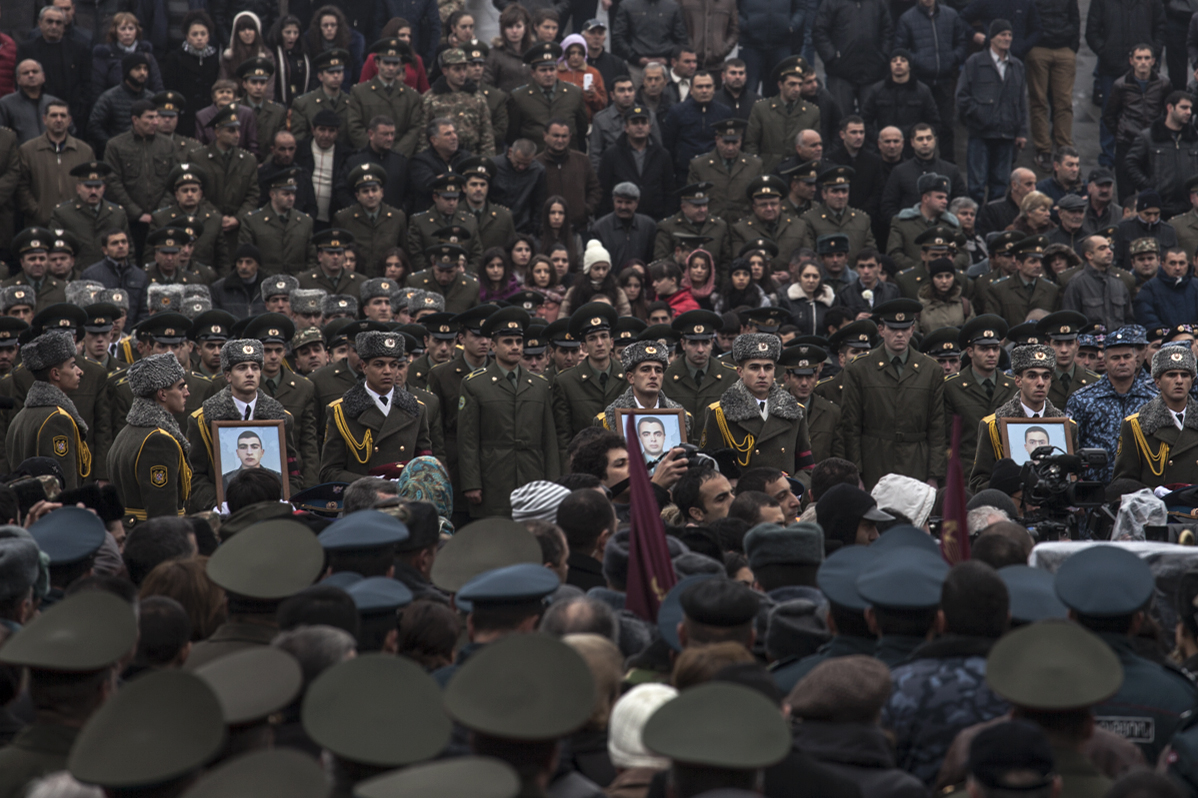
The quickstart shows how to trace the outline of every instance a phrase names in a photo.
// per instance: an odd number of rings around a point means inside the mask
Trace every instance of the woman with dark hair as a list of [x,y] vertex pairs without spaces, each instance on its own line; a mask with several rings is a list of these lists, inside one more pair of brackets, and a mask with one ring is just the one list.
[[738,258],[732,261],[727,275],[718,291],[711,296],[712,310],[720,315],[739,307],[747,307],[752,309],[771,306],[765,291],[753,279],[751,262],[745,258]]
[[769,305],[777,304],[777,290],[770,277],[770,271],[773,255],[767,250],[759,249],[744,253],[742,257],[748,260],[750,266],[752,283],[759,287],[764,294]]
[[789,313],[793,324],[798,327],[801,335],[823,335],[825,315],[835,302],[835,293],[830,286],[825,283],[819,266],[813,261],[805,261],[799,268],[798,280],[787,287],[784,296],[779,292],[778,305]]
[[581,237],[572,231],[568,204],[564,197],[555,195],[548,198],[542,206],[540,247],[538,251],[543,254],[548,254],[558,245],[564,245],[572,263],[577,263],[582,251]]
[[545,255],[537,255],[532,258],[525,283],[526,287],[539,293],[545,298],[544,303],[536,310],[536,315],[551,323],[558,318],[565,293],[558,280],[556,271],[549,257]]
[[528,283],[528,269],[536,249],[536,243],[534,238],[526,234],[518,233],[508,242],[506,253],[515,273],[524,283]]
[[1045,250],[1042,262],[1043,276],[1057,285],[1063,284],[1060,275],[1065,271],[1074,267],[1082,265],[1081,259],[1071,247],[1065,244],[1051,244]]
[[400,247],[395,247],[385,251],[381,257],[376,272],[380,276],[397,281],[398,285],[403,285],[407,277],[411,272],[411,265],[405,250]]
[[180,110],[176,132],[181,135],[195,136],[195,112],[210,104],[212,86],[219,78],[219,61],[216,48],[213,43],[214,24],[206,12],[194,9],[184,17],[183,24],[185,39],[180,47],[172,50],[167,54],[163,63],[163,82],[165,88],[179,92],[186,99],[186,107]]
[[499,247],[490,247],[483,255],[479,272],[480,292],[479,301],[483,303],[504,300],[521,289],[519,281],[513,272],[513,267],[504,250]]
[[[336,5],[326,5],[319,8],[313,16],[305,44],[306,51],[312,57],[331,49],[338,48],[343,49],[350,53],[350,63],[344,74],[342,90],[348,93],[354,85],[354,79],[360,72],[366,43],[362,34],[350,27],[344,14]],[[314,76],[309,85],[309,90],[315,89],[318,84]]]
[[956,270],[953,262],[947,258],[939,258],[928,264],[929,281],[918,291],[918,299],[923,305],[923,310],[919,315],[919,332],[926,334],[946,326],[961,327],[974,316],[969,300],[962,295],[962,287],[956,283]]
[[695,250],[688,256],[683,276],[683,285],[690,290],[696,301],[702,309],[711,310],[712,306],[711,298],[715,285],[715,275],[714,262],[710,252],[704,249],[700,248]]
[[642,271],[632,266],[628,266],[619,273],[617,280],[618,285],[623,292],[629,304],[631,315],[643,321],[648,321],[648,304],[645,287],[645,277]]
[[531,18],[527,10],[518,3],[511,3],[501,13],[499,18],[500,36],[494,37],[484,68],[484,82],[508,93],[529,82],[531,74],[529,68],[523,61],[524,52],[534,43]]
[[267,44],[271,48],[276,66],[275,85],[275,99],[287,107],[297,97],[306,92],[308,86],[313,77],[310,60],[306,52],[300,21],[296,16],[290,14],[279,18],[267,34]]
[[[422,94],[429,90],[430,85],[422,57],[413,51],[412,60],[404,63],[404,83]],[[412,47],[412,25],[406,18],[394,17],[387,22],[382,31],[381,39],[395,37]],[[371,53],[366,56],[359,82],[364,83],[374,78],[378,73],[375,53]]]
[[649,264],[649,275],[656,295],[659,301],[663,302],[671,309],[670,318],[675,318],[682,313],[699,308],[690,291],[682,285],[682,271],[674,261],[659,260]]
[[128,12],[119,12],[113,15],[104,43],[98,44],[93,48],[93,80],[96,96],[108,89],[118,85],[123,81],[122,58],[136,52],[144,54],[148,60],[149,78],[146,83],[146,89],[152,94],[162,91],[164,87],[161,72],[150,42],[142,37],[142,27],[136,16]]
[[576,280],[567,293],[559,311],[566,316],[573,310],[593,300],[596,296],[601,294],[607,297],[620,316],[632,315],[632,311],[627,297],[613,276],[610,255],[598,239],[589,242],[583,257],[582,277]]
[[431,85],[442,75],[440,64],[440,54],[448,49],[463,47],[474,38],[475,19],[472,13],[462,9],[453,12],[448,16],[442,29],[443,38],[437,49],[429,69],[428,77]]
[[[221,54],[220,78],[236,81],[240,86],[240,79],[237,74],[238,67],[244,62],[254,58],[263,57],[274,63],[274,56],[264,42],[261,30],[261,23],[257,15],[249,11],[241,11],[234,17],[231,41]],[[272,75],[268,81],[266,96],[273,96],[276,82],[276,75]]]

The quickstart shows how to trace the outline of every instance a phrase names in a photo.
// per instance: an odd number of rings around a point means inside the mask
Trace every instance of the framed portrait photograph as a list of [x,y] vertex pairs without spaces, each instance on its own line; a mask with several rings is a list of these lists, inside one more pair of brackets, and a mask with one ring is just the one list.
[[1026,419],[1022,418],[999,418],[1004,457],[1009,457],[1018,465],[1022,465],[1031,459],[1031,453],[1040,447],[1050,445],[1059,448],[1060,452],[1073,454],[1073,442],[1069,430],[1067,417]]
[[213,446],[213,473],[219,475],[215,480],[218,507],[224,503],[227,488],[232,478],[245,469],[261,468],[275,476],[281,483],[282,499],[286,501],[289,497],[289,481],[287,477],[287,454],[284,420],[211,421]]
[[622,436],[625,432],[628,417],[633,416],[642,454],[651,476],[656,465],[670,449],[686,442],[685,421],[685,410],[680,408],[633,409],[627,408],[619,408],[615,410],[618,430]]

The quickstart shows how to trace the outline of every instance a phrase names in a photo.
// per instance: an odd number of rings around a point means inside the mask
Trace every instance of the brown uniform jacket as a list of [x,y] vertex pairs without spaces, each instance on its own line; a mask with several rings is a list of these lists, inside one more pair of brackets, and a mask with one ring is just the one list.
[[182,516],[191,486],[191,472],[188,464],[186,439],[172,416],[158,405],[148,400],[135,401],[127,417],[127,424],[118,434],[108,454],[108,472],[125,508],[127,528],[142,521],[161,516]]
[[772,386],[767,401],[768,418],[762,418],[758,402],[739,379],[723,395],[719,401],[709,406],[699,445],[703,448],[732,448],[741,469],[767,467],[779,469],[791,476],[812,469],[813,463],[809,430],[805,410],[789,393],[777,385]]
[[26,225],[46,225],[54,209],[61,203],[76,196],[77,179],[68,174],[75,166],[95,160],[94,152],[89,145],[80,140],[68,135],[59,153],[46,132],[39,136],[24,143],[17,151],[20,171],[17,190],[18,206],[24,215]]
[[1192,398],[1188,399],[1182,429],[1178,429],[1163,399],[1158,395],[1141,407],[1138,412],[1124,419],[1121,426],[1114,468],[1114,479],[1129,478],[1143,483],[1151,488],[1177,483],[1191,484],[1198,481],[1198,403]]
[[321,482],[351,482],[381,467],[407,462],[415,457],[432,454],[432,446],[429,434],[427,408],[401,386],[397,386],[392,392],[390,413],[384,416],[366,391],[364,383],[358,383],[328,407],[324,447],[319,476]]
[[8,428],[5,440],[5,449],[9,462],[15,467],[30,457],[45,457],[54,460],[60,466],[64,479],[64,490],[77,489],[91,473],[92,454],[86,442],[88,430],[69,398],[54,386],[38,380],[27,394],[23,408],[13,419]]

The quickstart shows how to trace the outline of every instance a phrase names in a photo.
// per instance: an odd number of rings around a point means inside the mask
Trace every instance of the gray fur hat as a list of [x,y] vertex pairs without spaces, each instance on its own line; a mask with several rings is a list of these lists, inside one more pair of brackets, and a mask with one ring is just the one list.
[[1190,346],[1169,346],[1165,345],[1152,358],[1152,379],[1158,379],[1164,372],[1172,370],[1186,370],[1193,376],[1198,376],[1198,364]]
[[638,341],[631,344],[624,349],[621,355],[622,367],[626,372],[630,372],[642,362],[658,362],[665,368],[669,366],[669,349],[658,340]]
[[185,299],[204,298],[211,301],[211,293],[208,285],[196,284],[184,284],[184,295]]
[[327,293],[322,289],[295,289],[290,294],[290,303],[292,314],[316,314],[322,312],[322,302]]
[[150,313],[165,312],[181,312],[184,299],[184,287],[179,284],[164,285],[160,284],[150,284],[147,288],[147,308]]
[[381,277],[369,279],[363,282],[360,287],[360,296],[362,303],[366,303],[375,298],[382,297],[390,298],[391,293],[395,291],[401,286],[394,279]]
[[300,286],[298,279],[290,275],[282,274],[267,277],[261,284],[261,293],[264,301],[279,295],[289,295]]
[[101,291],[96,295],[95,302],[104,302],[109,303],[128,312],[129,308],[129,296],[127,291],[121,287],[117,289],[105,289]]
[[390,296],[391,305],[393,314],[397,313],[399,310],[408,308],[412,289],[402,288],[393,292]]
[[255,339],[232,339],[225,342],[221,349],[220,362],[222,372],[230,370],[237,364],[243,362],[254,362],[262,365],[264,359],[263,346],[261,342]]
[[74,334],[71,330],[55,329],[36,337],[22,347],[20,354],[27,369],[31,372],[36,372],[59,365],[74,358],[77,353]]
[[735,339],[732,349],[733,360],[738,364],[751,359],[768,359],[777,362],[781,354],[781,341],[776,335],[767,333],[747,333],[739,336]]
[[1055,369],[1056,362],[1054,350],[1049,346],[1041,344],[1034,344],[1015,347],[1011,353],[1012,374],[1018,375],[1029,368],[1045,368],[1051,370]]
[[355,339],[355,349],[360,359],[364,362],[377,357],[387,357],[402,358],[405,354],[405,343],[402,333],[368,331],[358,333]]
[[185,299],[182,312],[188,319],[193,320],[203,313],[212,310],[212,303],[210,298],[197,296],[193,298]]
[[0,539],[0,601],[7,603],[21,597],[39,581],[40,550],[32,538],[22,537],[7,537]]
[[321,309],[322,315],[329,317],[338,314],[348,314],[351,318],[356,318],[358,313],[358,301],[354,296],[343,294],[336,294],[332,295],[326,295],[321,302]]
[[445,297],[438,293],[421,290],[417,290],[413,295],[408,304],[409,310],[413,313],[426,310],[431,310],[437,312],[445,312]]
[[25,305],[32,308],[36,307],[36,292],[32,287],[25,285],[13,285],[3,288],[0,292],[0,312],[6,312],[12,307]]
[[92,280],[75,280],[67,283],[65,290],[66,302],[83,307],[101,301],[95,298],[99,292],[104,290],[104,286],[100,283]]
[[159,389],[169,388],[186,376],[174,353],[163,353],[142,358],[131,365],[127,372],[128,385],[135,397],[150,398]]
[[743,541],[744,550],[752,568],[774,564],[820,565],[824,558],[824,538],[822,529],[817,523],[802,522],[786,526],[770,523],[759,524],[750,529]]

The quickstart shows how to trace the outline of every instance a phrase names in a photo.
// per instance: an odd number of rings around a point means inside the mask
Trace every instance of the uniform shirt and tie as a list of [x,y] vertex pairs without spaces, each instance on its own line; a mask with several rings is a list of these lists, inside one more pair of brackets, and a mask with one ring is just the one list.
[[1185,410],[1179,412],[1170,410],[1173,417],[1174,423],[1178,430],[1184,430]]
[[763,420],[764,421],[768,421],[769,415],[767,400],[762,400],[758,400],[759,407],[759,411]]
[[909,356],[910,348],[906,349],[901,353],[895,353],[884,347],[884,351],[889,358],[891,364],[895,370],[897,376],[901,379],[904,368]]
[[233,396],[233,401],[239,414],[243,420],[251,420],[253,417],[254,409],[256,405],[257,396],[249,403],[244,402]]
[[368,384],[364,385],[367,394],[371,397],[377,407],[384,417],[388,417],[392,404],[391,398],[395,388],[385,394],[378,393],[371,389]]
[[1039,418],[1043,416],[1044,408],[1042,408],[1038,411],[1031,408],[1021,401],[1020,404],[1026,417],[1031,418]]

